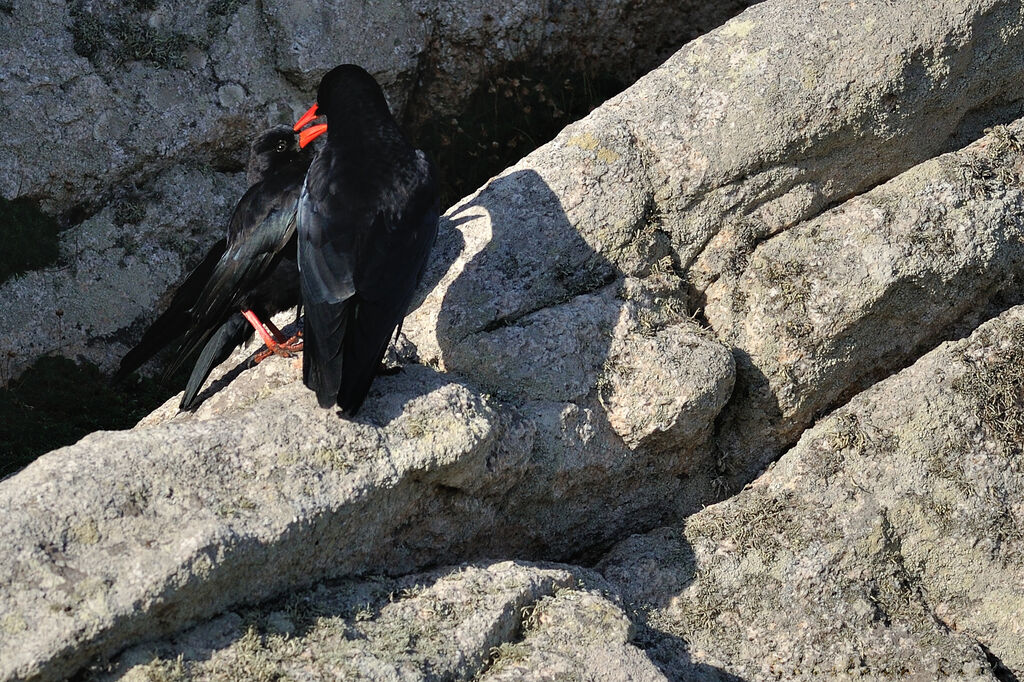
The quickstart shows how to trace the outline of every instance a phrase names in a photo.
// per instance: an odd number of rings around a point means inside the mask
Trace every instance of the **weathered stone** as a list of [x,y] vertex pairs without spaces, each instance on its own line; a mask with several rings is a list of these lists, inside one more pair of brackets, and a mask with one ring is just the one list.
[[[629,353],[660,342],[679,357],[649,374],[678,394],[648,410],[638,394],[636,415],[620,412],[617,421],[636,445],[633,449],[615,434],[596,397],[596,375],[577,403],[496,401],[461,380],[420,366],[408,366],[395,376],[378,378],[359,419],[353,422],[317,408],[293,361],[274,357],[241,374],[231,368],[245,357],[246,348],[218,370],[214,379],[230,376],[194,414],[177,414],[174,398],[133,431],[95,434],[43,457],[0,486],[0,503],[12,552],[0,556],[0,572],[12,581],[0,597],[1,617],[22,619],[26,628],[0,636],[0,677],[39,675],[49,679],[72,671],[90,657],[213,614],[236,603],[268,597],[319,578],[371,571],[403,571],[447,558],[507,554],[564,557],[659,521],[689,461],[701,458],[715,416],[728,397],[733,368],[729,351],[706,336],[691,330],[680,344],[660,335],[632,341],[640,332],[620,323],[609,336],[619,365],[644,369]],[[610,379],[610,389],[622,405],[629,402],[629,391],[644,391],[644,382],[631,373],[628,380]],[[541,366],[557,366],[575,348],[558,345],[534,357]],[[632,307],[608,289],[597,305]]]
[[521,639],[538,602],[576,586],[576,572],[568,567],[536,566],[516,561],[444,569],[395,579],[379,577],[369,581],[345,581],[295,593],[265,606],[233,612],[165,641],[145,644],[128,650],[109,666],[97,666],[93,673],[98,680],[148,679],[161,671],[178,673],[186,679],[208,681],[285,677],[294,679],[399,680],[469,680],[489,667]]
[[[274,358],[245,371],[242,352],[222,366],[197,413],[178,416],[172,400],[130,432],[96,435],[46,456],[0,486],[0,516],[11,551],[0,555],[0,677],[60,678],[95,657],[324,579],[372,571],[398,573],[482,557],[591,558],[610,543],[702,506],[730,482],[715,479],[712,433],[741,481],[824,410],[979,318],[1016,272],[1020,235],[1020,124],[1013,124],[957,154],[930,161],[816,219],[822,208],[860,194],[1007,116],[1020,101],[1022,4],[1005,0],[824,4],[768,2],[682,50],[651,74],[447,212],[423,288],[397,349],[403,370],[379,379],[358,421],[317,409],[291,361]],[[1015,311],[957,346],[945,346],[826,419],[754,487],[671,528],[622,543],[600,566],[627,604],[623,611],[613,591],[551,594],[549,620],[524,628],[522,642],[486,635],[450,655],[448,676],[599,674],[607,653],[638,679],[900,674],[987,679],[997,659],[1020,672],[1016,554],[1020,533],[1014,444],[1021,440]],[[187,50],[181,66],[152,80],[145,106],[175,113],[183,93],[218,107],[263,87],[247,81],[231,50]],[[430,598],[378,614],[381,648],[343,649],[382,679],[423,678],[433,640],[397,667],[385,660],[405,609],[428,608]],[[498,604],[529,602],[561,580],[529,572]],[[734,354],[689,314],[704,296],[711,329],[733,346],[744,374],[729,414],[718,415],[734,386]],[[108,80],[148,73],[145,59],[119,68],[108,48],[88,62]],[[254,644],[235,620],[223,623],[237,642],[208,647],[230,667]],[[266,20],[267,10],[247,5],[220,14],[235,37]],[[230,136],[208,159],[230,169],[237,146]],[[398,36],[418,35],[407,11],[391,8]],[[513,623],[501,609],[481,614],[481,632]],[[223,80],[179,82],[182,69],[213,69]],[[277,608],[266,615],[267,626],[285,634],[296,624]],[[174,34],[197,24],[168,14],[155,24]],[[493,640],[509,650],[482,668],[481,647]],[[104,208],[82,233],[101,232],[115,219]],[[270,30],[297,35],[309,26],[279,18]],[[316,80],[288,53],[298,84]],[[975,371],[949,355],[951,348],[979,359]],[[975,563],[983,567],[979,582],[958,579]],[[114,183],[125,171],[102,155]],[[173,172],[158,164],[145,170],[158,180]],[[75,113],[57,109],[73,133]],[[766,402],[744,403],[753,386]],[[288,103],[267,116],[292,116]],[[599,24],[616,16],[597,9]]]
[[0,329],[5,330],[0,343],[0,351],[8,360],[1,381],[6,383],[32,364],[37,357],[53,353],[66,353],[112,371],[137,334],[125,329],[126,321],[145,318],[166,306],[170,296],[165,284],[178,278],[197,246],[208,247],[214,237],[209,226],[222,224],[245,187],[244,174],[209,173],[182,167],[163,172],[150,186],[147,197],[123,198],[62,234],[60,262],[54,267],[33,271],[0,285],[4,305],[0,309]]
[[[644,619],[651,659],[674,665],[678,679],[713,679],[688,666],[695,664],[713,665],[744,679],[794,679],[842,677],[956,679],[1010,679],[1024,671],[1024,634],[1021,630],[1024,520],[1018,492],[1024,484],[1020,463],[1024,425],[1024,308],[1018,307],[979,328],[969,339],[941,346],[904,371],[877,384],[803,434],[799,442],[748,489],[689,518],[683,528],[667,528],[622,542],[598,568]],[[687,656],[679,656],[678,639],[685,640]]]
[[521,642],[499,647],[496,658],[489,669],[479,678],[482,682],[564,680],[592,680],[596,682],[665,682],[666,678],[643,652],[630,643],[634,632],[633,624],[619,606],[595,591],[565,590],[536,602],[528,617],[525,635]]
[[861,196],[769,239],[752,252],[740,276],[721,279],[707,290],[706,318],[716,333],[738,351],[739,387],[719,422],[717,442],[724,457],[722,470],[745,482],[798,436],[817,414],[888,373],[908,364],[923,351],[985,313],[988,302],[998,296],[1011,302],[1021,299],[1024,260],[1024,119],[995,129],[965,149],[930,160]]
[[[242,0],[214,0],[203,5],[177,3],[51,2],[36,0],[0,7],[0,40],[5,48],[0,80],[0,196],[26,197],[73,224],[60,240],[63,252],[79,254],[120,290],[142,295],[127,308],[103,286],[84,286],[77,269],[64,259],[51,268],[0,284],[0,300],[43,300],[32,312],[17,304],[0,318],[1,353],[13,352],[0,380],[5,385],[46,353],[86,359],[109,371],[157,310],[155,305],[199,258],[205,246],[223,233],[231,207],[241,194],[233,174],[244,166],[248,142],[260,129],[293,120],[310,105],[319,77],[339,62],[361,63],[380,80],[395,112],[420,126],[457,113],[470,95],[495,73],[555,62],[590,72],[616,72],[627,83],[669,55],[681,43],[718,24],[755,0],[632,3],[627,1],[546,3],[414,2],[253,3]],[[154,217],[145,226],[119,222],[97,234],[93,223],[127,201]],[[198,168],[219,187],[213,197],[205,196],[204,179],[166,191],[169,168]],[[125,267],[116,253],[126,242],[155,255],[150,272]],[[54,310],[64,311],[55,336]],[[79,240],[80,233],[92,231],[95,239]],[[194,218],[200,216],[202,229],[196,232]]]

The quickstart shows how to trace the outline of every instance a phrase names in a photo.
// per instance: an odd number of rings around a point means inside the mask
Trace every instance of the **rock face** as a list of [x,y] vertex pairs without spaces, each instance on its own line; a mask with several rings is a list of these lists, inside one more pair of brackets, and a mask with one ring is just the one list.
[[[167,641],[134,647],[105,669],[93,671],[97,680],[148,679],[161,674],[216,681],[230,675],[258,680],[282,676],[298,679],[398,680],[440,679],[540,680],[581,674],[595,680],[648,682],[665,679],[643,652],[627,642],[634,628],[620,606],[601,594],[605,583],[591,572],[567,566],[530,565],[518,561],[465,566],[395,579],[334,583],[292,595],[271,605],[228,614]],[[570,639],[579,646],[568,650],[563,644]]]
[[1024,257],[1024,120],[998,127],[961,151],[939,156],[858,197],[765,241],[751,252],[742,275],[718,281],[707,290],[706,319],[718,335],[737,350],[741,384],[720,421],[718,438],[724,470],[745,480],[773,457],[822,411],[890,371],[908,364],[925,349],[983,319],[991,304],[1002,305],[1021,300]]
[[[764,2],[680,51],[658,69],[446,212],[422,291],[395,352],[403,369],[378,379],[359,419],[350,421],[317,408],[293,361],[275,358],[247,371],[244,348],[220,368],[198,411],[177,416],[173,399],[129,432],[95,434],[44,457],[0,486],[0,516],[11,551],[0,554],[0,679],[57,679],[87,666],[109,677],[329,677],[344,673],[372,679],[798,679],[839,676],[1006,679],[1022,674],[1019,464],[1024,419],[1020,351],[1024,322],[1020,299],[1024,122],[1020,119],[1024,6],[995,0],[829,4]],[[526,564],[526,560],[596,562],[597,573],[570,565]],[[100,659],[147,640],[161,640],[104,664]],[[414,575],[334,583],[347,575]],[[748,488],[736,492],[779,454],[781,458]],[[240,606],[291,595],[247,612]]]
[[[873,679],[1008,679],[1024,670],[1022,564],[1024,513],[1020,500],[1024,404],[1024,308],[1017,307],[981,327],[967,340],[943,344],[911,367],[871,387],[804,433],[799,442],[748,489],[687,519],[685,525],[630,538],[611,551],[598,568],[642,619],[654,644],[647,653],[675,665],[677,679],[709,679],[693,663],[719,667],[743,679],[866,677]],[[690,661],[676,657],[672,642],[685,639]]]
[[136,338],[174,284],[224,230],[229,211],[244,190],[240,176],[249,142],[258,131],[275,124],[292,122],[312,102],[320,76],[338,63],[359,62],[380,80],[394,110],[412,126],[449,119],[478,87],[503,70],[557,62],[568,69],[615,73],[628,83],[661,61],[685,41],[717,25],[755,1],[631,2],[396,2],[260,3],[243,0],[214,0],[200,4],[153,0],[126,4],[104,0],[34,1],[0,5],[0,41],[6,46],[0,76],[0,197],[30,199],[65,222],[57,265],[0,284],[0,298],[13,303],[0,309],[0,353],[5,358],[4,385],[47,352],[86,359],[108,371]]
[[[194,414],[174,417],[174,400],[134,431],[96,434],[44,457],[0,486],[0,504],[10,525],[10,551],[0,556],[0,568],[12,581],[0,600],[5,618],[19,624],[2,638],[0,671],[6,676],[65,676],[96,654],[111,653],[127,643],[188,623],[239,602],[265,598],[321,577],[412,569],[453,557],[471,558],[512,551],[520,555],[565,557],[658,522],[681,474],[706,445],[712,421],[729,394],[733,366],[727,349],[693,330],[683,350],[698,369],[672,377],[681,396],[670,407],[621,418],[630,434],[649,433],[632,448],[618,439],[596,400],[580,404],[547,400],[508,403],[452,376],[415,364],[377,382],[359,420],[349,421],[317,406],[292,361],[275,358],[236,378]],[[645,347],[624,322],[611,345]],[[645,385],[634,381],[613,384],[619,393]],[[119,485],[105,485],[115,469]]]

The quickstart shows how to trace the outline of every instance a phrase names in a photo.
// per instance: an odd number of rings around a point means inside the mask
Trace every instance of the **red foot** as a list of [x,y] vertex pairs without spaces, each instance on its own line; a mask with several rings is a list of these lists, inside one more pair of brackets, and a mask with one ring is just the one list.
[[268,321],[265,325],[252,310],[245,310],[241,312],[245,318],[253,327],[265,344],[266,348],[254,357],[253,364],[257,364],[271,355],[275,354],[284,357],[292,357],[293,353],[302,350],[301,332],[286,340],[283,334],[273,323]]
[[270,356],[275,354],[284,357],[293,357],[294,353],[302,350],[304,345],[301,337],[301,333],[297,333],[296,335],[280,343],[274,342],[268,343],[266,348],[258,353],[253,359],[253,364],[257,364]]

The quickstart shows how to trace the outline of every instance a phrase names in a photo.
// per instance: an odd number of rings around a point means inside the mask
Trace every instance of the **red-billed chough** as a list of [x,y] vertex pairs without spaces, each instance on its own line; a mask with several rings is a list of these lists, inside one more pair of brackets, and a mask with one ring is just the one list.
[[325,116],[328,122],[302,131],[303,145],[326,131],[326,141],[314,158],[305,179],[298,207],[298,256],[305,321],[304,326],[303,381],[315,393],[321,407],[339,406],[347,415],[354,415],[362,404],[393,335],[399,329],[421,276],[438,229],[439,197],[435,173],[426,156],[407,141],[390,112],[381,89],[372,76],[356,65],[341,65],[328,72],[320,82],[316,103],[295,125],[297,131],[318,116]]
[[270,316],[300,303],[295,232],[297,203],[304,178],[312,158],[312,150],[300,148],[296,133],[287,126],[278,126],[262,133],[252,144],[247,176],[250,186],[236,206],[229,222],[226,238],[218,241],[207,255],[178,288],[167,310],[148,327],[139,343],[123,359],[113,380],[124,378],[176,338],[184,334],[179,350],[165,373],[171,374],[203,348],[190,375],[180,406],[181,410],[192,409],[200,388],[212,369],[256,330],[270,351],[283,354],[302,348],[295,339],[287,340],[270,322]]

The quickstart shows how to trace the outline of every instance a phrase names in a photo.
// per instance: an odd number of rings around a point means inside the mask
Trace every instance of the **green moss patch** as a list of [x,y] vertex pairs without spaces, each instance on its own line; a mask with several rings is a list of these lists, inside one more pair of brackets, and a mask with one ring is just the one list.
[[0,199],[0,235],[3,241],[3,247],[0,251],[0,283],[15,275],[53,264],[59,256],[59,247],[58,238],[59,228],[55,220],[42,213],[35,203],[22,197],[11,201]]

